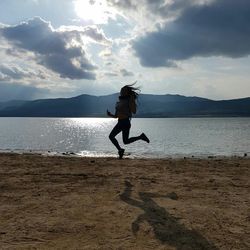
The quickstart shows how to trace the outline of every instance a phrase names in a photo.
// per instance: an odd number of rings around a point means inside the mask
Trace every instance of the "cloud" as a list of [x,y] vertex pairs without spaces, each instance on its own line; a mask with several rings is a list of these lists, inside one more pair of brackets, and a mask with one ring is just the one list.
[[125,77],[130,76],[134,76],[134,73],[129,71],[125,69],[120,69],[120,71],[121,75]]
[[138,12],[138,10],[142,11],[146,11],[152,14],[153,15],[161,15],[166,18],[167,16],[168,15],[175,11],[179,11],[184,9],[193,5],[201,5],[209,3],[215,0],[161,0],[111,0],[107,0],[108,3],[117,8],[122,9],[126,11],[134,11]]
[[214,1],[215,0],[173,0],[175,1],[169,0],[155,0],[153,1],[149,0],[145,0],[146,2],[146,7],[148,11],[149,12],[154,15],[159,15],[164,19],[166,19],[176,17],[186,9],[191,7],[193,6],[206,5]]
[[5,26],[0,29],[0,32],[4,38],[8,40],[14,47],[20,48],[34,53],[37,62],[47,68],[59,74],[61,78],[78,79],[95,79],[96,75],[94,71],[97,67],[90,62],[86,53],[83,42],[84,40],[83,36],[85,35],[89,36],[93,39],[99,40],[104,39],[103,34],[98,33],[96,29],[87,29],[83,32],[75,30],[76,31],[66,31],[54,30],[50,23],[38,17],[34,18],[15,26]]
[[107,2],[108,2],[114,6],[122,9],[132,9],[137,10],[138,5],[136,4],[139,4],[135,2],[137,1],[127,0],[107,0]]
[[106,48],[106,49],[101,51],[99,54],[99,56],[103,58],[104,59],[106,59],[112,56],[112,52],[110,48]]
[[[120,68],[122,69],[114,69],[110,71],[103,72],[103,75],[101,76],[114,77],[127,77],[134,76],[134,73],[124,68]],[[113,64],[109,64],[108,66],[112,65]]]
[[98,30],[96,26],[88,26],[84,28],[83,33],[83,34],[88,36],[94,40],[94,41],[108,45],[112,42],[105,36],[105,35],[103,31],[99,30]]
[[[30,78],[35,75],[34,72],[25,70],[20,67],[16,65],[11,65],[4,64],[0,65],[0,72],[1,76],[0,77],[0,81],[3,80],[9,79],[9,80],[13,79],[15,80],[19,80],[25,78]],[[37,74],[36,77],[38,76]]]
[[223,56],[234,58],[244,57],[250,54],[250,2],[247,0],[217,0],[210,3],[186,6],[180,15],[174,20],[158,27],[156,31],[148,32],[132,41],[132,46],[136,55],[139,59],[141,64],[146,67],[169,67],[174,66],[176,61],[184,60],[194,57]]
[[0,83],[3,81],[9,81],[11,78],[5,74],[3,74],[0,70]]
[[106,37],[103,31],[103,30],[96,28],[98,27],[94,25],[90,25],[88,26],[83,27],[79,26],[62,26],[56,30],[62,32],[63,32],[65,36],[69,39],[73,37],[79,41],[83,40],[83,38],[87,37],[91,38],[94,42],[105,45],[109,45],[113,42],[111,40]]
[[15,47],[11,46],[11,47],[6,48],[4,52],[5,52],[6,55],[12,57],[16,58],[23,59],[23,55],[27,55],[26,51],[22,49]]
[[104,75],[110,77],[116,77],[119,75],[117,73],[113,72],[105,72]]

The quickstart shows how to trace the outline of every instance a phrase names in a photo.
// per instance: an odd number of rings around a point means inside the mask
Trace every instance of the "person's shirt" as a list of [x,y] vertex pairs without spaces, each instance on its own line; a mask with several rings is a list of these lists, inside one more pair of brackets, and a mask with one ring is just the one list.
[[116,116],[120,119],[124,119],[132,117],[132,113],[130,107],[130,97],[125,97],[121,96],[120,95],[119,100],[116,104]]

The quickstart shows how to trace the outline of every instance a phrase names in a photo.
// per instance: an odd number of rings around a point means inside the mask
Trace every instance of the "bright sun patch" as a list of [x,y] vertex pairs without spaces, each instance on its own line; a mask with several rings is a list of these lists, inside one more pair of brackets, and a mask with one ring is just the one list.
[[95,24],[106,23],[109,17],[114,17],[115,14],[114,9],[110,8],[105,0],[75,0],[74,4],[75,6],[75,10],[78,17],[84,20],[91,21]]

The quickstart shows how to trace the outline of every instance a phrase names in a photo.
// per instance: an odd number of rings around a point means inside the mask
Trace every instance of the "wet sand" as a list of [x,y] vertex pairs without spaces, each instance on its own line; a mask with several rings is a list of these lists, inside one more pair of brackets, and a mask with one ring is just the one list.
[[168,159],[130,159],[59,157],[49,157],[31,154],[12,154],[2,153],[0,159],[0,249],[191,249],[250,249],[250,191],[249,187],[250,173],[250,158]]

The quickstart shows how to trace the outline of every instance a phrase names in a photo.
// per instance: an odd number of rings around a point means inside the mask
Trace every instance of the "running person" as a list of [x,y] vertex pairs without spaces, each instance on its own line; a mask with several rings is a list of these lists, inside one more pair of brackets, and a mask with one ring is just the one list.
[[134,137],[130,137],[129,139],[129,134],[131,126],[130,119],[131,121],[132,113],[135,114],[136,112],[137,105],[136,104],[136,98],[137,100],[139,93],[138,95],[139,88],[133,87],[134,84],[130,85],[126,85],[122,87],[120,93],[119,100],[116,104],[116,110],[115,114],[113,114],[107,110],[107,115],[113,118],[118,118],[118,122],[112,130],[109,136],[109,138],[118,150],[119,157],[121,160],[124,154],[125,150],[125,149],[121,148],[118,142],[115,137],[121,132],[122,132],[123,143],[125,144],[129,144],[134,142],[138,140],[142,140],[147,142],[148,143],[150,142],[146,135],[143,132],[140,136]]

